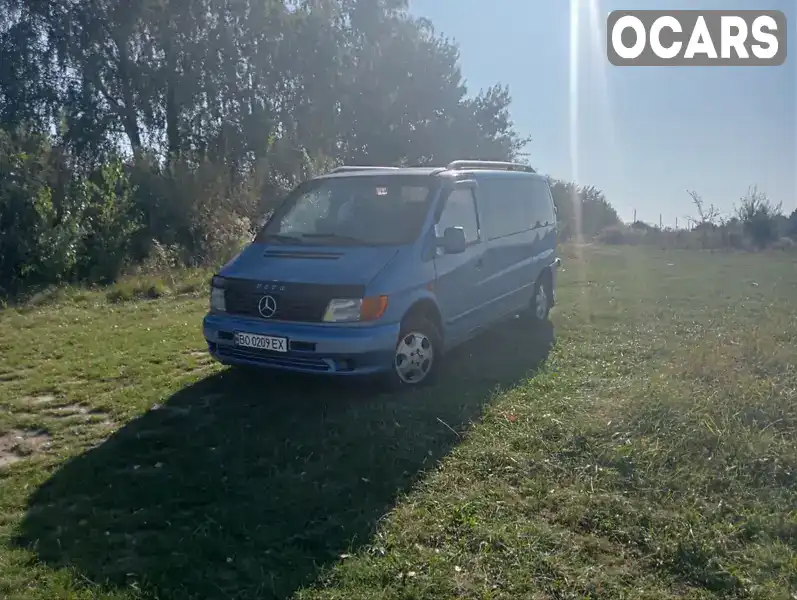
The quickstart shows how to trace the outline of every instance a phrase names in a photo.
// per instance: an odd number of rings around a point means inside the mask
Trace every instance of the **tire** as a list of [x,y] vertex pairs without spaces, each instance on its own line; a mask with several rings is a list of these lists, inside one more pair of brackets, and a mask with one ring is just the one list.
[[550,276],[546,271],[537,280],[535,284],[529,312],[529,317],[532,323],[536,325],[541,325],[548,322],[553,299],[553,293]]
[[[397,341],[391,371],[388,377],[388,382],[391,388],[401,390],[413,389],[428,385],[435,381],[439,373],[442,360],[442,337],[433,322],[422,314],[409,315],[403,323]],[[407,361],[414,363],[411,367]]]

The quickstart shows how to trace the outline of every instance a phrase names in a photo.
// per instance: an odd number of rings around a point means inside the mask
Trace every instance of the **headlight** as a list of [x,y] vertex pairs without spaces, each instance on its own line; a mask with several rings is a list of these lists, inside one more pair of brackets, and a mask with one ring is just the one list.
[[348,322],[360,320],[360,312],[362,304],[362,299],[332,299],[328,305],[323,318],[324,322]]
[[210,310],[214,312],[226,312],[226,308],[224,284],[224,279],[218,276],[214,276],[211,283],[210,306]]
[[379,319],[384,313],[388,305],[388,296],[379,296],[377,297],[368,297],[361,299],[334,299],[330,301],[323,317],[323,321],[328,322],[346,322],[369,321]]

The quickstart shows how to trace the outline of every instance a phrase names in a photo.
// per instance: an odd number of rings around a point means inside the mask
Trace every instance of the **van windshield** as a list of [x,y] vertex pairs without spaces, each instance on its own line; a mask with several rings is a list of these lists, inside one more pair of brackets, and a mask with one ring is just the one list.
[[434,190],[429,177],[401,176],[358,176],[312,180],[295,189],[257,236],[255,242],[330,245],[397,245],[411,243],[419,234],[434,196]]

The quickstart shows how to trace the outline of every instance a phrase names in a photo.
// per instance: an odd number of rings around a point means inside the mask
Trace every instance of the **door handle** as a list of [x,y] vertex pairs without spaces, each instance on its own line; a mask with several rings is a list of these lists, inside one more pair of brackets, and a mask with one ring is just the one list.
[[483,259],[482,257],[478,258],[475,264],[476,269],[482,269],[484,264]]

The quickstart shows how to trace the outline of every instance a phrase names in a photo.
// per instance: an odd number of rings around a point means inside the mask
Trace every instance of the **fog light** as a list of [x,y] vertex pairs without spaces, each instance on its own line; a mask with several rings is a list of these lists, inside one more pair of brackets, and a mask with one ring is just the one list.
[[349,371],[353,370],[353,361],[346,359],[342,359],[337,361],[337,367],[339,371]]

